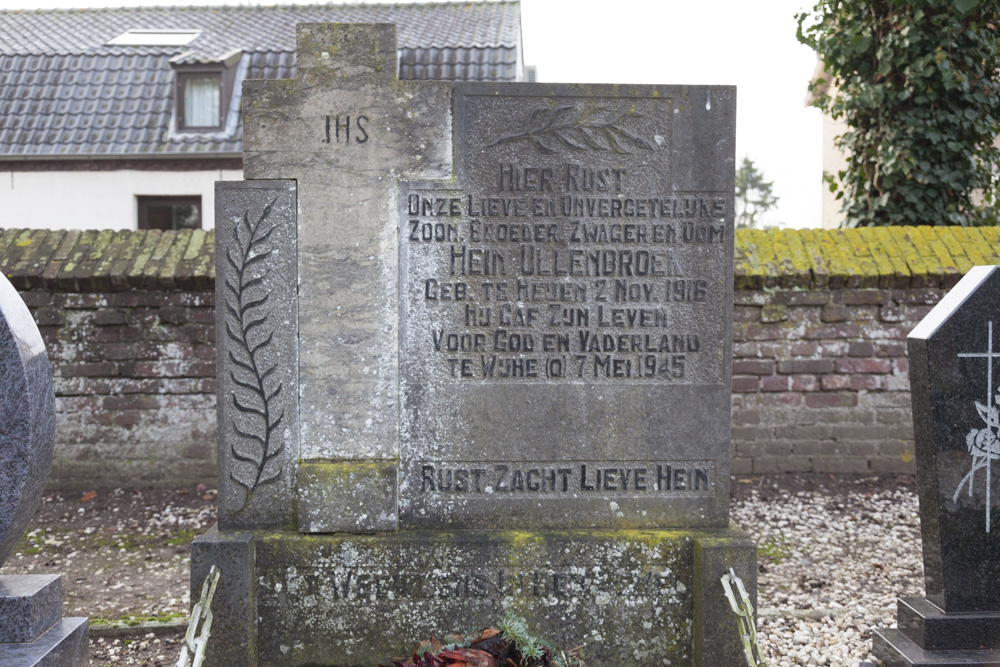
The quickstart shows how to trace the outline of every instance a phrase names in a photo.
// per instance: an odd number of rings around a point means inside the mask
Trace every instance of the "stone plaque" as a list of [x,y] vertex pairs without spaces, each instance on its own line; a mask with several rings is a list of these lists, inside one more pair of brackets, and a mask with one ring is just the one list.
[[456,85],[456,184],[404,183],[399,200],[402,425],[401,429],[400,524],[407,526],[518,527],[723,526],[727,523],[733,234],[732,209],[735,95],[732,87]]
[[[728,523],[735,90],[723,87],[478,84],[395,80],[396,34],[391,25],[306,24],[298,26],[295,81],[249,81],[244,85],[245,183],[220,188],[218,271],[220,527],[197,539],[191,554],[194,594],[214,563],[222,570],[208,661],[215,665],[368,665],[386,660],[420,637],[494,622],[507,608],[524,615],[531,627],[559,642],[588,642],[588,665],[690,664],[699,667],[736,664],[743,650],[719,578],[732,567],[755,589],[754,545]],[[282,450],[271,448],[283,428],[291,430]],[[285,415],[266,444],[263,430]]]

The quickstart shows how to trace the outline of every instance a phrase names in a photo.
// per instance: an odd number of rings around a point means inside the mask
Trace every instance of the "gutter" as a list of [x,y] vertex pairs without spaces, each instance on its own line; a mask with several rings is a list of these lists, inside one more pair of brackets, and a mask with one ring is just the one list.
[[111,160],[128,160],[132,159],[147,160],[174,160],[221,159],[243,158],[243,153],[239,152],[207,152],[185,153],[132,153],[122,154],[118,153],[110,154],[48,154],[26,155],[0,155],[0,162],[58,161]]

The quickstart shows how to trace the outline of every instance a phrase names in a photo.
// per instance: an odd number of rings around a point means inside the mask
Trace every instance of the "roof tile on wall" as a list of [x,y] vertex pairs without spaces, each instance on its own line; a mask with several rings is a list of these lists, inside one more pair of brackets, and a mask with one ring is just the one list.
[[[840,230],[736,230],[735,286],[739,289],[787,288],[820,289],[830,286],[881,289],[908,287],[948,288],[973,265],[1000,263],[1000,228],[901,227]],[[57,291],[123,291],[134,288],[211,290],[214,286],[214,230],[150,231],[105,231],[0,229],[0,268],[18,289],[42,286]],[[920,246],[934,247],[923,257]],[[867,256],[862,256],[862,245],[867,246]]]

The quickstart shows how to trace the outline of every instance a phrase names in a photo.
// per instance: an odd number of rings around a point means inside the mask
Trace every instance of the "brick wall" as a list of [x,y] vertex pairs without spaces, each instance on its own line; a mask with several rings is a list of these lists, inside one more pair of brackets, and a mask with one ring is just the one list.
[[739,473],[801,471],[865,473],[913,471],[912,429],[905,336],[947,290],[939,289],[840,289],[736,291],[734,311],[733,383],[733,471]]
[[[736,244],[733,364],[733,469],[735,473],[802,471],[857,472],[898,472],[914,470],[905,335],[973,264],[1000,264],[1000,229],[904,228],[900,229],[739,231]],[[145,486],[213,481],[215,473],[214,240],[213,232],[78,232],[0,229],[0,264],[35,315],[47,345],[55,376],[58,418],[57,445],[51,480],[52,487]]]
[[905,336],[974,264],[1000,264],[1000,229],[908,227],[896,229],[737,231],[734,309],[733,377],[733,469],[736,474],[799,471],[871,473],[915,471]]
[[8,230],[0,233],[0,265],[33,313],[46,344],[54,375],[57,417],[57,440],[49,486],[79,489],[100,486],[168,486],[215,480],[215,383],[214,234],[210,232],[85,232]]

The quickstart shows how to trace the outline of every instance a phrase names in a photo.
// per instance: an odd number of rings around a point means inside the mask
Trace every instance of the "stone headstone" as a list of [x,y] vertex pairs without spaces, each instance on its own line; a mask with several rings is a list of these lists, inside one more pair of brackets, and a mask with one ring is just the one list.
[[[15,548],[39,505],[51,463],[55,434],[55,404],[52,376],[43,341],[30,312],[6,277],[0,274],[0,566]],[[31,665],[83,665],[87,660],[87,620],[83,618],[62,619],[62,594],[59,575],[2,575],[0,579],[0,664],[16,667]]]
[[55,432],[54,393],[51,372],[42,338],[28,309],[5,277],[0,276],[0,388],[0,565],[4,562],[19,541],[39,504],[51,463]]
[[539,631],[559,641],[592,642],[588,664],[738,664],[742,648],[718,579],[732,565],[752,589],[756,571],[754,545],[728,521],[735,89],[725,87],[486,84],[397,81],[393,25],[299,25],[296,81],[248,81],[244,87],[245,183],[217,186],[220,529],[195,540],[191,584],[197,588],[213,563],[222,569],[210,659],[218,665],[369,664],[385,660],[422,636],[495,621],[504,609],[516,609]]
[[918,477],[926,598],[898,600],[899,630],[878,630],[874,642],[875,655],[893,665],[931,664],[940,665],[1000,664],[1000,586],[996,585],[1000,569],[1000,502],[995,465],[1000,457],[1000,266],[975,266],[910,333],[908,343]]

